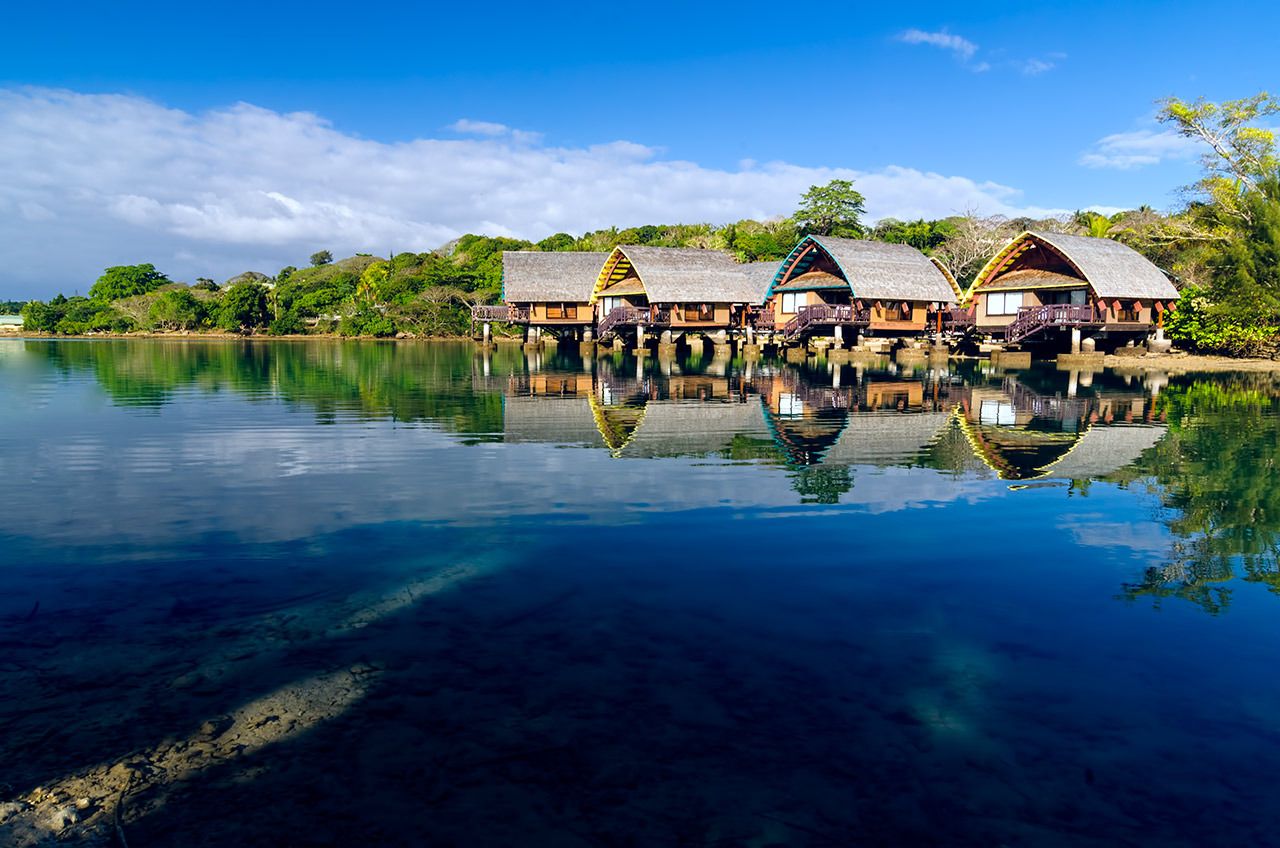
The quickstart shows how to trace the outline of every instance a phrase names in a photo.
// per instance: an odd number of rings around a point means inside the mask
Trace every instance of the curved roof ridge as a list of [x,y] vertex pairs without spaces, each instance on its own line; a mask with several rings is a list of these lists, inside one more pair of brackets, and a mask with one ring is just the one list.
[[624,261],[640,279],[651,303],[689,302],[760,303],[760,274],[749,265],[740,263],[730,254],[714,249],[657,247],[642,245],[619,245],[609,254],[598,274],[591,297],[595,298],[613,273]]
[[872,300],[902,300],[956,303],[959,299],[943,268],[911,245],[810,234],[801,239],[784,260],[770,286],[768,294],[784,282],[786,277],[800,265],[800,259],[807,254],[811,245],[821,249],[837,265],[855,297]]
[[1176,299],[1179,293],[1163,272],[1139,252],[1117,240],[1060,233],[1045,233],[1027,230],[1013,239],[985,264],[965,296],[970,297],[985,284],[995,279],[1009,255],[1029,240],[1045,244],[1061,255],[1091,287],[1099,298]]

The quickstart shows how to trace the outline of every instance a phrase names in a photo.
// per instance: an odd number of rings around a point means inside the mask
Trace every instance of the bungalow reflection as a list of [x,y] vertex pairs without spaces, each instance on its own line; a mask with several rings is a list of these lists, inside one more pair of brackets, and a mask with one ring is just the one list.
[[1138,387],[1105,388],[1086,396],[1043,395],[1016,378],[1008,375],[999,385],[973,386],[955,414],[976,455],[1003,480],[1056,479],[1070,481],[1103,477],[1137,461],[1143,452],[1153,447],[1165,434],[1164,420],[1153,397]]

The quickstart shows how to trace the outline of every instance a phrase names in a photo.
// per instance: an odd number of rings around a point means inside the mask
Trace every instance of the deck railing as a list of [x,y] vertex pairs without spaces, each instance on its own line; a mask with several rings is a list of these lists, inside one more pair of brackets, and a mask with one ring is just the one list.
[[530,315],[530,307],[520,307],[508,305],[474,305],[470,308],[473,322],[494,321],[513,323],[528,322]]
[[759,331],[770,331],[776,328],[775,319],[775,314],[773,310],[756,310],[748,314],[748,320],[753,328]]
[[944,328],[959,329],[975,326],[975,308],[950,307],[942,311],[942,324]]
[[614,308],[602,318],[597,327],[597,334],[601,337],[617,331],[620,327],[629,326],[647,325],[651,326],[666,325],[670,323],[670,310],[652,307],[624,307]]
[[784,337],[788,340],[795,339],[812,326],[860,325],[869,324],[871,312],[866,308],[858,309],[852,304],[819,304],[801,307],[797,314],[784,327]]
[[1049,327],[1065,327],[1086,326],[1101,323],[1098,314],[1093,305],[1078,305],[1056,304],[1021,308],[1013,321],[1006,330],[1006,339],[1010,342],[1018,342]]

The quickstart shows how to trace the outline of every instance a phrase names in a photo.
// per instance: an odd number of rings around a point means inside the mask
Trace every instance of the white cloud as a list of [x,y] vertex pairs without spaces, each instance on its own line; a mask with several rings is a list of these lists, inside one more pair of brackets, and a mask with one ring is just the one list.
[[1045,59],[1041,59],[1031,58],[1020,63],[1020,68],[1021,72],[1027,75],[1038,75],[1056,67],[1056,63]]
[[922,44],[936,47],[953,52],[959,59],[966,62],[973,58],[978,49],[978,45],[960,36],[948,32],[944,30],[932,32],[912,28],[905,31],[898,36],[899,41],[909,44],[918,45]]
[[1036,215],[1059,211],[1025,206],[1019,191],[1004,185],[898,166],[872,171],[746,161],[730,171],[662,157],[661,150],[622,140],[586,147],[550,147],[514,130],[462,139],[423,138],[390,144],[348,135],[315,114],[276,112],[243,103],[195,115],[144,98],[41,89],[0,91],[0,261],[6,269],[1,295],[19,296],[84,291],[105,265],[150,261],[177,279],[226,278],[250,267],[271,272],[324,247],[340,254],[431,249],[467,231],[538,239],[555,232],[673,221],[725,221],[788,214],[807,187],[836,178],[855,180],[868,200],[869,217],[939,217],[973,208],[987,214]]
[[1092,149],[1082,154],[1078,161],[1083,166],[1093,168],[1110,168],[1124,170],[1152,165],[1171,160],[1183,160],[1191,158],[1197,153],[1197,145],[1195,141],[1180,135],[1172,130],[1143,129],[1109,135],[1096,142]]
[[456,121],[447,128],[462,134],[478,135],[494,137],[506,135],[511,131],[509,127],[501,123],[478,121],[464,118]]

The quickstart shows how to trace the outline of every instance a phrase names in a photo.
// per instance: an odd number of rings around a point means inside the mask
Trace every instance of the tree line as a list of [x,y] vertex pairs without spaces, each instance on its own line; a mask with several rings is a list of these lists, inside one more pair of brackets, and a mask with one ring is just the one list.
[[149,264],[107,268],[85,296],[59,297],[20,306],[28,330],[79,335],[100,332],[221,330],[235,333],[448,336],[468,333],[470,305],[500,300],[503,250],[607,251],[619,244],[704,248],[728,251],[744,262],[782,260],[799,238],[812,233],[908,244],[942,261],[965,287],[991,256],[1023,229],[1073,233],[1118,240],[1138,250],[1171,276],[1182,297],[1167,329],[1182,346],[1209,352],[1256,354],[1274,351],[1280,322],[1280,176],[1273,132],[1265,124],[1280,111],[1276,99],[1263,92],[1247,99],[1221,102],[1167,100],[1160,103],[1160,120],[1204,145],[1203,177],[1185,190],[1182,208],[1164,213],[1147,206],[1107,216],[1089,210],[1049,219],[1009,218],[968,213],[935,220],[864,222],[865,200],[850,181],[838,180],[808,189],[791,216],[766,221],[744,220],[727,224],[675,224],[601,229],[578,236],[561,232],[536,241],[468,234],[434,251],[377,257],[365,253],[335,261],[329,250],[316,251],[305,268],[286,266],[273,276],[249,271],[219,285],[203,277],[191,285],[174,282]]

